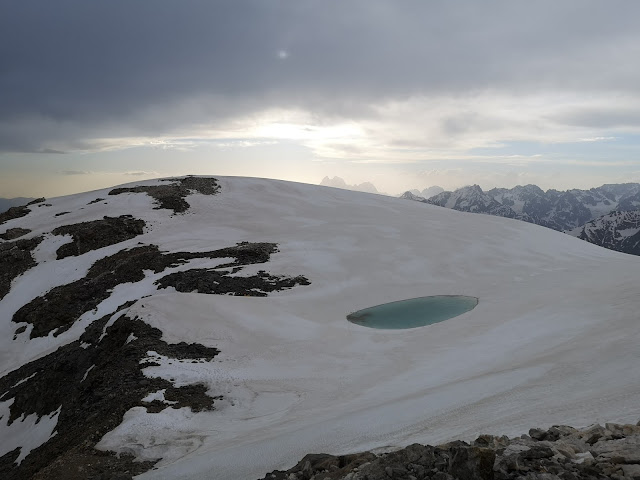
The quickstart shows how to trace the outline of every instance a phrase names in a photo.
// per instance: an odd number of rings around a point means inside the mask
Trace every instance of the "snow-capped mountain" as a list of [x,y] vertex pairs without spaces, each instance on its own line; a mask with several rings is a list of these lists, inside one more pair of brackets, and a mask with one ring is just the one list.
[[570,230],[598,217],[609,213],[614,210],[624,210],[635,209],[640,203],[638,195],[640,190],[640,184],[605,185],[587,190],[574,189],[565,191],[549,190],[545,192],[535,185],[517,186],[511,189],[491,189],[486,193],[501,203],[510,207],[517,213],[520,219],[561,231]]
[[[180,479],[256,479],[275,469],[286,470],[311,451],[335,454],[475,437],[479,433],[520,435],[533,426],[546,427],[559,423],[583,426],[599,420],[634,424],[640,414],[640,371],[637,367],[638,312],[640,301],[635,288],[640,259],[603,249],[558,232],[503,218],[478,216],[395,198],[266,179],[187,177],[139,182],[115,188],[39,201],[0,218],[0,471],[2,479],[99,478]],[[374,330],[348,322],[345,315],[372,305],[428,295],[465,295],[479,298],[476,309],[441,323],[408,330]]]
[[[624,240],[628,237],[633,237],[631,230],[627,230],[625,218],[635,214],[621,215],[621,212],[631,212],[640,208],[640,184],[630,183],[628,184],[609,184],[587,190],[574,189],[563,192],[555,190],[544,191],[535,185],[517,186],[511,189],[497,188],[485,192],[477,185],[464,187],[452,192],[445,192],[428,199],[407,192],[400,198],[436,205],[461,211],[486,214],[516,219],[566,232],[600,246],[627,253],[637,252],[632,240]],[[615,241],[609,232],[625,229],[626,234],[620,236]],[[620,228],[614,226],[618,222],[624,222]]]
[[421,196],[426,199],[428,199],[445,191],[444,190],[443,188],[439,186],[432,186],[426,188],[420,192],[420,196]]
[[442,192],[424,201],[431,204],[466,212],[478,213],[482,213],[510,218],[514,218],[518,216],[512,209],[499,202],[491,196],[486,193],[477,185],[474,185],[461,188],[453,192]]
[[593,220],[580,227],[568,232],[569,234],[591,243],[613,250],[635,255],[640,255],[640,210],[633,210],[620,212],[616,211]]
[[325,176],[320,183],[320,185],[325,186],[363,192],[374,193],[380,193],[374,185],[370,182],[364,182],[360,184],[356,184],[352,185],[346,183],[346,181],[342,178],[337,176],[331,177]]
[[406,192],[402,194],[399,198],[409,200],[417,201],[421,202],[425,202],[426,200],[425,198],[417,194],[412,191],[406,191]]
[[427,199],[431,198],[445,191],[444,189],[438,186],[432,186],[420,191],[416,189],[411,190],[406,192],[399,196],[400,198],[423,202]]

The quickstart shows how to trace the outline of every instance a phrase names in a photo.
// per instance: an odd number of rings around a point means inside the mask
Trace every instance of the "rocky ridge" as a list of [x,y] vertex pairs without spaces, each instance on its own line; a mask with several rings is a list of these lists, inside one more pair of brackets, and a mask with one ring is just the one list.
[[119,195],[127,193],[146,193],[154,199],[157,205],[155,209],[170,209],[176,214],[186,212],[191,205],[184,199],[194,191],[206,195],[214,195],[218,192],[220,188],[215,178],[208,178],[189,176],[181,179],[175,179],[175,178],[163,180],[170,183],[162,185],[149,185],[116,188],[110,191],[108,195]]
[[481,435],[472,443],[456,441],[436,446],[415,444],[390,453],[376,454],[369,452],[337,456],[325,454],[311,454],[306,456],[294,467],[286,471],[275,471],[265,476],[262,480],[423,480],[427,479],[448,480],[460,479],[471,480],[507,480],[511,479],[568,480],[586,479],[593,480],[607,478],[621,480],[640,479],[640,421],[638,425],[606,423],[603,427],[598,424],[579,429],[568,426],[554,426],[546,430],[534,428],[529,430],[529,434],[514,438],[505,436]]

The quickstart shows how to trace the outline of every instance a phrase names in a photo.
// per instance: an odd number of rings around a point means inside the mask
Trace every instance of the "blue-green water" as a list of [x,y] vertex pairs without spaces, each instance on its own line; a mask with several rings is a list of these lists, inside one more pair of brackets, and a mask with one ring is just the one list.
[[381,329],[406,329],[424,326],[440,322],[455,317],[471,310],[478,304],[478,299],[474,297],[454,295],[445,295],[414,298],[388,303],[363,309],[350,314],[346,317],[350,322],[367,327]]

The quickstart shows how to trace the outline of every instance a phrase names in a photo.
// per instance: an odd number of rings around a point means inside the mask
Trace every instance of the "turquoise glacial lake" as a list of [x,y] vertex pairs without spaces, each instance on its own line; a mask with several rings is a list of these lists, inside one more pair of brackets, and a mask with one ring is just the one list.
[[479,300],[475,297],[456,295],[441,295],[435,296],[421,297],[398,301],[370,307],[351,313],[347,316],[347,320],[355,324],[376,329],[409,329],[438,323],[465,313],[475,308]]

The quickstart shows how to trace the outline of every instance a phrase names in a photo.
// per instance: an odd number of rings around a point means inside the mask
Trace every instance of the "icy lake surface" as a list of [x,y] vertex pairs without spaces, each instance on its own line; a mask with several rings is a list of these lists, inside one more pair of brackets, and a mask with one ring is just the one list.
[[474,297],[457,295],[443,295],[413,298],[374,306],[351,313],[346,318],[351,322],[363,326],[380,329],[406,329],[420,327],[440,322],[455,317],[471,310],[478,304],[478,299]]

